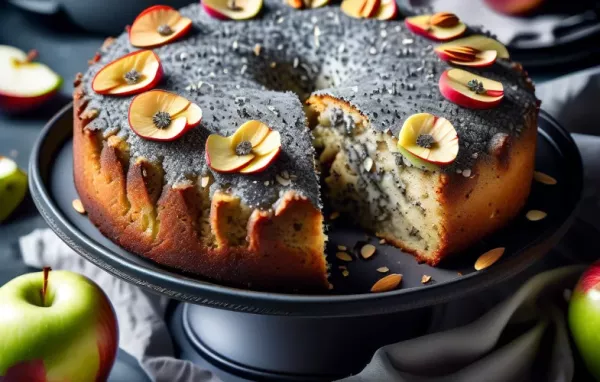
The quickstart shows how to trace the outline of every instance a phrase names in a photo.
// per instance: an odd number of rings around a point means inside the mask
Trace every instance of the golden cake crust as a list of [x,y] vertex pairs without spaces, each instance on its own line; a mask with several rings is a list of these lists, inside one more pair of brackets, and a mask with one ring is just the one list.
[[[321,212],[309,201],[289,190],[278,202],[274,211],[247,210],[238,199],[219,191],[209,200],[207,186],[203,189],[194,183],[171,186],[164,185],[160,171],[147,161],[139,159],[131,164],[125,142],[115,137],[104,138],[101,131],[85,128],[96,114],[87,110],[82,88],[78,87],[74,95],[74,178],[77,191],[90,219],[104,235],[127,250],[145,257],[162,265],[231,285],[276,290],[323,290],[328,286]],[[231,215],[247,218],[243,241],[229,235],[232,230],[223,226]],[[293,246],[286,238],[293,237],[302,246]]]

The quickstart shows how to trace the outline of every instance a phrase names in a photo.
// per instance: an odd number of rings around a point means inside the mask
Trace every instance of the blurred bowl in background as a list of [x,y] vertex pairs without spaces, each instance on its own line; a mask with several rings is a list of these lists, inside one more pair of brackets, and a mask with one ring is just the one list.
[[[124,30],[125,26],[132,23],[135,18],[143,9],[157,4],[157,0],[7,0],[12,4],[26,10],[37,13],[50,15],[63,11],[76,24],[85,30],[106,35],[115,35],[120,33]],[[177,8],[187,5],[194,2],[193,0],[168,0],[162,2],[168,5]]]

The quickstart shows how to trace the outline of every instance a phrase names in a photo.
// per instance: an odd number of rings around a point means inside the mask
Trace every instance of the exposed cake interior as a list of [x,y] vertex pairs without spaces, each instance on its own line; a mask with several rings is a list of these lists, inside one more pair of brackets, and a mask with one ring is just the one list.
[[355,217],[358,223],[370,231],[404,249],[419,254],[422,259],[433,263],[436,259],[431,255],[439,248],[440,238],[438,227],[441,218],[439,204],[436,200],[435,193],[439,179],[439,173],[425,170],[416,167],[406,160],[397,149],[397,137],[371,128],[367,119],[351,107],[335,99],[324,97],[317,102],[313,101],[312,108],[317,116],[313,121],[314,143],[326,185],[326,198],[335,210]]

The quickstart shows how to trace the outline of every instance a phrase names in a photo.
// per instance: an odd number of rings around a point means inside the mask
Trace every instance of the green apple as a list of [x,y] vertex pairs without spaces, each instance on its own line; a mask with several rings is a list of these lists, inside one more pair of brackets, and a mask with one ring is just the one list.
[[61,77],[45,65],[37,62],[33,62],[37,55],[35,50],[26,53],[16,48],[4,45],[0,45],[0,109],[13,113],[20,112],[37,107],[53,96],[58,90],[62,83]]
[[6,157],[0,156],[0,223],[8,217],[18,206],[22,201],[27,191],[27,177],[25,173],[19,169],[16,163],[12,160]]
[[32,273],[17,277],[0,288],[0,379],[7,382],[18,381],[44,382],[65,381],[106,381],[116,355],[118,343],[118,331],[116,318],[108,298],[96,284],[84,276],[68,271],[51,271],[46,267],[43,272]]
[[574,340],[579,352],[592,375],[598,380],[600,380],[600,262],[597,262],[586,270],[580,279],[571,297],[569,307],[569,326]]

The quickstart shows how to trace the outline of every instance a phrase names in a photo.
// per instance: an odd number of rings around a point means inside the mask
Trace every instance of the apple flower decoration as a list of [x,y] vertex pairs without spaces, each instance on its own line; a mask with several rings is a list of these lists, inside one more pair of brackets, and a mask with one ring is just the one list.
[[306,9],[317,8],[322,7],[328,4],[329,0],[287,0],[287,4],[292,7],[298,9]]
[[410,116],[404,123],[399,134],[398,147],[403,155],[412,162],[416,162],[423,167],[429,168],[428,164],[439,165],[446,165],[451,163],[456,159],[459,149],[459,139],[456,131],[452,124],[446,119],[438,117],[428,113],[418,113]]
[[[263,0],[202,0],[201,4],[206,13],[212,17],[223,20],[245,20],[253,18],[260,12],[263,6]],[[314,0],[317,1],[324,1],[322,0]]]
[[184,17],[175,9],[169,6],[161,5],[157,5],[148,8],[141,12],[135,20],[129,30],[129,39],[132,46],[146,48],[159,46],[173,41],[188,33],[192,26],[191,19]]
[[443,96],[450,101],[460,106],[475,109],[487,109],[495,107],[502,101],[504,94],[502,83],[482,77],[461,69],[447,69],[441,76],[439,82],[439,89]]
[[126,55],[106,65],[97,73],[92,82],[92,88],[96,93],[106,95],[126,96],[139,93],[153,88],[159,83],[163,76],[163,69],[159,57],[153,52],[149,50],[140,50]]
[[185,98],[175,94],[161,90],[152,90],[134,97],[130,104],[128,116],[130,127],[139,136],[146,139],[158,141],[170,141],[175,140],[200,123],[202,118],[202,111],[200,107]]
[[281,141],[279,132],[271,130],[267,125],[257,120],[250,120],[239,127],[234,134],[228,137],[223,137],[216,134],[211,134],[206,141],[206,157],[208,165],[215,171],[226,173],[238,172],[247,174],[260,172],[266,169],[270,163],[274,161],[281,151]]
[[441,12],[431,15],[422,15],[406,18],[405,23],[408,29],[415,33],[437,41],[445,41],[453,39],[463,34],[466,30],[466,25],[460,21],[456,15],[448,12]]
[[505,46],[493,39],[482,35],[474,35],[443,44],[435,48],[435,52],[442,60],[447,61],[453,64],[462,66],[479,67],[484,67],[491,66],[496,60],[496,58],[509,58],[509,54]]
[[341,11],[347,15],[354,18],[375,18],[381,20],[389,20],[395,18],[398,12],[397,6],[395,0],[343,0],[341,6]]

